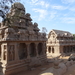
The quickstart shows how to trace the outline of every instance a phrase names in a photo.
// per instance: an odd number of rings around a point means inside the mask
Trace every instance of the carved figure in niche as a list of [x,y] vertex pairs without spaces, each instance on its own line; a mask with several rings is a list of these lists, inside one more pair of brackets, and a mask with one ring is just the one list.
[[15,59],[14,56],[15,58],[14,49],[14,45],[11,45],[9,49],[9,60],[11,61]]
[[6,45],[4,45],[4,55],[3,59],[6,60],[7,53],[6,50]]
[[4,51],[4,60],[6,60],[6,58],[7,54],[5,50]]

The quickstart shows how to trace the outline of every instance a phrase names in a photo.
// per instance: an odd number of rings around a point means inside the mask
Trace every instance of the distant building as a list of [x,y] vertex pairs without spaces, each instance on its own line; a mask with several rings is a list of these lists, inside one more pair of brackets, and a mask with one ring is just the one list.
[[56,30],[53,29],[53,31],[52,29],[48,35],[47,46],[47,55],[50,56],[55,57],[60,55],[64,53],[67,54],[73,53],[75,50],[75,42],[74,37],[71,33],[66,31]]
[[43,64],[46,60],[46,34],[44,33],[40,33],[39,30],[38,25],[39,24],[35,23],[33,25],[32,20],[29,13],[26,13],[25,10],[24,6],[20,3],[14,3],[11,8],[10,14],[9,12],[6,16],[6,20],[1,23],[0,26],[0,68],[2,67],[2,70],[0,69],[0,74],[3,73],[3,75],[7,75],[11,74],[15,75],[13,73],[19,72],[24,70],[29,69],[33,66],[35,65],[36,66]]

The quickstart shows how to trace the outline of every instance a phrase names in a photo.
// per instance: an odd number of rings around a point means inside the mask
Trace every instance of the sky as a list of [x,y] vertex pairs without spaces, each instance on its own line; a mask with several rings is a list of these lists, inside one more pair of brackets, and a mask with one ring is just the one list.
[[74,34],[75,32],[75,0],[21,0],[21,3],[23,3],[25,7],[26,13],[30,13],[31,14],[31,18],[34,20],[32,21],[33,23],[36,22],[38,23],[38,27],[39,27],[41,31],[43,26],[44,27],[47,29],[47,33],[48,33],[53,29],[61,30],[68,31]]
[[38,23],[38,27],[39,27],[41,31],[43,26],[44,27],[47,29],[47,33],[48,33],[53,29],[61,30],[66,31],[68,31],[74,34],[75,34],[75,0],[21,0],[21,2],[25,7],[26,13],[30,13],[31,15],[31,17],[33,21],[32,20],[33,23],[36,22]]

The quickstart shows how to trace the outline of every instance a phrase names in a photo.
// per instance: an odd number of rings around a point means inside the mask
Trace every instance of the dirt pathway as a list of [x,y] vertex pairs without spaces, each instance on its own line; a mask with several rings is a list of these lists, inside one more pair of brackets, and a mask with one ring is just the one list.
[[67,71],[64,75],[75,75],[75,63],[74,65],[70,66]]
[[53,63],[48,63],[48,64],[40,66],[41,67],[33,68],[33,70],[29,71],[25,71],[14,75],[37,75],[41,72],[53,66]]

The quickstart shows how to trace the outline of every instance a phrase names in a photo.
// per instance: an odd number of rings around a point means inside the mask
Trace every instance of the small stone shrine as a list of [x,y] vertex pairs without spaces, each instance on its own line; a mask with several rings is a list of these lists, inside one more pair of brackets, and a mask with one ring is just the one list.
[[43,64],[46,60],[46,34],[44,33],[39,32],[40,28],[39,30],[38,25],[39,24],[35,23],[33,25],[32,20],[29,13],[25,13],[25,9],[23,5],[20,3],[17,2],[15,3],[11,6],[11,8],[10,12],[6,15],[6,19],[0,23],[0,68],[2,68],[2,72],[1,70],[0,72],[4,73],[2,74],[4,75],[8,75],[12,74],[25,70],[29,69],[33,66],[37,66]]
[[71,34],[71,33],[67,31],[57,30],[53,29],[53,31],[52,29],[48,35],[47,46],[47,55],[49,56],[56,57],[60,55],[64,55],[65,53],[65,55],[69,55],[74,52],[75,52],[75,42],[73,34]]

